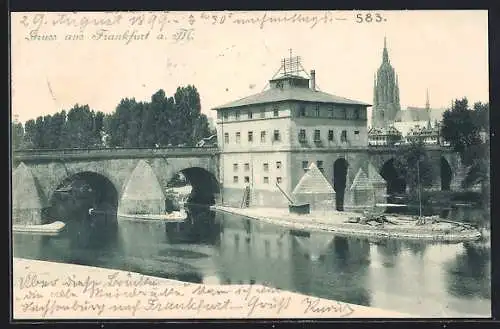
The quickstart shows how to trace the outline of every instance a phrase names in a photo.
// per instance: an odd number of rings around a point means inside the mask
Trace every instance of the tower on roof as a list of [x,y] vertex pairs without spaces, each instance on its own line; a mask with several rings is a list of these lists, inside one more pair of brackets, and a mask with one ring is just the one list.
[[307,73],[304,69],[301,63],[301,57],[299,56],[292,56],[292,50],[290,47],[289,52],[289,56],[287,57],[282,58],[281,62],[281,66],[278,72],[273,78],[273,79],[277,77],[275,76],[279,76],[283,77],[292,75],[297,76],[301,76],[301,73],[304,73],[306,77],[308,77]]
[[278,71],[269,82],[270,88],[280,88],[280,89],[292,87],[299,88],[309,88],[316,90],[315,73],[312,69],[309,75],[302,65],[300,56],[292,56],[292,49],[289,49],[289,56],[282,58],[281,63],[280,69]]
[[387,40],[384,36],[384,44],[382,58],[382,62],[375,75],[374,82],[374,92],[372,114],[372,121],[371,125],[374,127],[380,128],[392,125],[395,121],[396,115],[400,110],[399,87],[397,74],[396,73],[390,62],[387,46]]

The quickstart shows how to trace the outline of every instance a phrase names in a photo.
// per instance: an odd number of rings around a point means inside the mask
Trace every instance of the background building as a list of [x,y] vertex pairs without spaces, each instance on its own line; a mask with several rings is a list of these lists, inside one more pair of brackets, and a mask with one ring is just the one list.
[[428,136],[438,134],[439,127],[445,108],[431,108],[429,100],[429,92],[426,93],[426,102],[425,107],[411,107],[401,110],[399,91],[398,77],[390,62],[387,47],[387,41],[384,37],[384,44],[382,62],[375,75],[371,128],[369,134],[369,144],[374,146],[377,145],[387,145],[396,143],[401,138],[403,143],[409,140],[415,140],[416,136],[422,134],[422,138],[429,140],[431,137],[424,138],[423,135]]
[[384,44],[382,62],[375,76],[374,83],[374,91],[371,126],[377,128],[382,128],[393,124],[397,115],[401,108],[400,104],[398,78],[396,73],[390,62],[387,47],[386,39],[384,36]]
[[217,131],[221,154],[221,179],[223,183],[223,203],[238,206],[242,203],[245,186],[250,186],[251,205],[272,206],[287,205],[288,201],[279,191],[275,184],[279,184],[284,191],[290,194],[313,161],[329,182],[333,182],[333,169],[335,161],[342,156],[338,149],[366,148],[368,143],[367,124],[367,108],[369,104],[333,95],[320,91],[316,84],[316,75],[314,70],[310,71],[310,76],[303,68],[298,57],[291,57],[282,60],[280,70],[269,82],[269,88],[263,92],[246,97],[215,108],[217,112]]
[[419,128],[437,128],[442,120],[443,113],[447,110],[444,108],[431,108],[429,100],[429,93],[427,90],[426,99],[426,103],[425,107],[408,107],[404,110],[400,111],[397,115],[394,123],[394,127],[401,132],[402,136],[407,136],[410,132],[412,130]]

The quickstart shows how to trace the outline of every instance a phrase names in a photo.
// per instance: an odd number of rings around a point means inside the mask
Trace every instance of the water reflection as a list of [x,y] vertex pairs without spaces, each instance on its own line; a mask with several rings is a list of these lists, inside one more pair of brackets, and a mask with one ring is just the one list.
[[[305,294],[339,300],[349,301],[353,303],[364,305],[370,305],[370,294],[366,282],[367,266],[370,261],[369,244],[367,240],[350,239],[325,233],[312,233],[310,237],[304,238],[294,237],[292,247],[292,275],[294,285],[291,289]],[[317,245],[310,239],[317,240],[330,241],[319,257],[310,257],[318,250]]]
[[[185,281],[229,284],[264,283],[279,288],[311,295],[424,316],[461,316],[468,314],[488,316],[490,311],[490,247],[488,235],[482,240],[471,243],[451,244],[435,244],[413,241],[345,237],[323,232],[293,231],[289,229],[237,216],[212,212],[205,208],[188,208],[188,219],[183,223],[141,222],[112,218],[92,218],[72,216],[64,233],[56,237],[15,234],[13,243],[14,256],[137,271],[145,274]],[[488,218],[484,211],[467,209],[451,209],[448,219],[469,221],[489,232]]]
[[458,297],[472,298],[477,297],[487,299],[491,299],[491,292],[490,275],[491,271],[490,262],[490,252],[489,248],[477,246],[470,243],[465,243],[463,253],[459,254],[455,259],[448,263],[447,269],[448,273],[447,278],[447,284],[448,290],[453,296]]

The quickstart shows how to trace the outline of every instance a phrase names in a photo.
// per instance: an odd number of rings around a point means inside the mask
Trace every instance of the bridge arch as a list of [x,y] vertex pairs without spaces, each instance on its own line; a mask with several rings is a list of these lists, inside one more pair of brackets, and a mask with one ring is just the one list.
[[336,210],[343,211],[344,207],[344,199],[347,182],[348,168],[349,164],[345,158],[338,158],[333,165],[333,185],[335,193],[336,203]]
[[384,178],[387,184],[387,194],[390,195],[394,194],[405,193],[407,184],[404,178],[400,176],[396,169],[394,162],[395,162],[395,158],[391,158],[386,160],[379,170],[379,174]]
[[203,168],[199,167],[191,167],[180,170],[180,172],[186,177],[187,181],[191,184],[192,188],[190,199],[190,201],[197,203],[202,203],[215,204],[215,199],[216,195],[220,194],[220,185],[214,174]]
[[[220,185],[215,175],[206,169],[201,167],[194,166],[180,169],[176,172],[171,172],[165,181],[166,190],[176,189],[180,187],[181,189],[187,185],[191,187],[191,189],[182,191],[177,190],[177,193],[181,193],[188,197],[182,201],[196,204],[213,205],[220,194]],[[179,180],[182,176],[185,180]]]
[[103,174],[91,171],[81,171],[76,173],[70,174],[63,178],[54,189],[50,191],[49,208],[50,215],[62,217],[72,216],[72,212],[77,211],[82,213],[87,212],[89,208],[92,208],[110,213],[116,213],[120,199],[119,190],[111,180],[110,178]]

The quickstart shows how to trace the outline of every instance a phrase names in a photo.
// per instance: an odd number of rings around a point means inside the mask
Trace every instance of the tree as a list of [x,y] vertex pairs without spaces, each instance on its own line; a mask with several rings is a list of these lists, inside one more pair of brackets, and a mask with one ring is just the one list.
[[125,98],[121,100],[113,113],[106,115],[102,112],[90,109],[88,105],[75,104],[68,112],[64,111],[26,122],[24,143],[27,147],[38,148],[84,148],[104,145],[112,147],[152,147],[185,144],[183,145],[194,145],[200,140],[213,134],[210,130],[207,118],[201,111],[201,105],[199,93],[194,86],[190,85],[184,87],[178,87],[173,97],[168,97],[162,88],[152,95],[150,102],[138,102],[133,98]]
[[489,131],[489,104],[478,102],[474,104],[472,109],[469,107],[467,97],[460,100],[455,100],[453,106],[443,114],[443,120],[441,128],[441,134],[444,139],[449,142],[452,148],[459,153],[463,164],[469,168],[467,175],[462,183],[462,187],[469,187],[477,184],[481,184],[484,191],[487,191],[489,183],[489,138],[487,138]]
[[134,107],[136,103],[135,99],[124,98],[120,102],[116,108],[114,113],[109,117],[108,133],[110,137],[110,146],[124,146],[127,142],[129,123],[130,117]]
[[474,113],[469,107],[467,97],[460,100],[455,100],[452,108],[447,110],[443,114],[443,119],[441,129],[441,136],[447,141],[448,141],[453,149],[461,154],[463,154],[469,146],[478,144],[480,141],[480,128],[478,125],[479,120],[477,114],[479,112]]
[[141,146],[139,140],[141,129],[142,121],[143,103],[138,103],[134,100],[130,103],[129,112],[128,114],[129,118],[127,124],[127,129],[123,146],[128,147],[136,147]]
[[36,148],[36,145],[37,146],[35,142],[36,136],[36,125],[35,120],[31,119],[25,123],[25,125],[24,144],[25,148],[29,149]]
[[401,146],[398,150],[394,162],[394,166],[399,176],[405,177],[405,178],[411,194],[417,193],[420,184],[421,187],[431,187],[435,177],[435,172],[430,158],[422,142],[415,142],[408,145]]
[[177,134],[175,142],[178,143],[184,143],[188,145],[195,145],[197,141],[193,127],[201,113],[201,103],[199,94],[195,86],[189,85],[186,87],[178,87],[174,95],[176,110],[176,116],[174,124],[176,128]]
[[169,145],[170,138],[170,134],[172,131],[170,123],[170,118],[172,114],[172,105],[170,100],[168,99],[164,90],[160,88],[156,93],[152,95],[151,100],[149,107],[151,117],[155,118],[154,124],[152,126],[152,131],[154,134],[154,145],[163,146]]
[[102,135],[104,131],[104,120],[105,116],[103,112],[99,111],[95,113],[94,124],[94,128],[93,132],[96,146],[102,146],[103,143],[102,139]]
[[85,148],[94,146],[95,142],[95,135],[93,127],[94,125],[94,111],[90,110],[88,105],[79,106],[77,103],[73,108],[68,111],[65,127],[66,132],[65,147],[78,148]]
[[13,150],[15,150],[23,148],[24,136],[24,128],[22,124],[22,123],[14,121],[11,125],[11,140],[12,138],[11,146]]
[[152,110],[150,103],[146,103],[143,107],[142,123],[140,135],[140,145],[143,147],[154,147],[156,143],[156,134],[155,123],[157,119],[157,116],[154,110]]
[[51,119],[50,129],[51,131],[51,136],[49,144],[49,148],[56,149],[61,147],[61,142],[65,137],[64,131],[65,127],[66,119],[66,111],[62,109],[62,111],[53,115]]
[[200,114],[197,119],[196,117],[195,123],[193,127],[193,136],[192,141],[196,143],[204,138],[208,137],[213,134],[210,128],[207,117],[205,114]]

